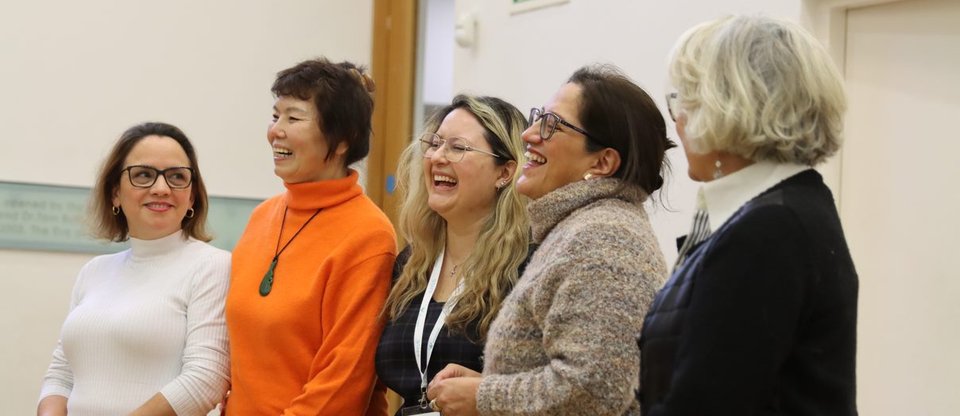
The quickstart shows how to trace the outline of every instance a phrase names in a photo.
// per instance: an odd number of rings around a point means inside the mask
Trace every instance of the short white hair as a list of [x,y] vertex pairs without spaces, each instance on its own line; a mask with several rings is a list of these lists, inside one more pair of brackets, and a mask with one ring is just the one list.
[[670,80],[678,92],[678,110],[686,115],[685,134],[690,150],[699,153],[723,151],[739,155],[754,161],[793,162],[812,166],[820,163],[837,151],[842,141],[843,114],[847,106],[840,73],[822,45],[799,25],[788,21],[762,16],[730,16],[695,26],[682,35],[673,50],[669,66]]

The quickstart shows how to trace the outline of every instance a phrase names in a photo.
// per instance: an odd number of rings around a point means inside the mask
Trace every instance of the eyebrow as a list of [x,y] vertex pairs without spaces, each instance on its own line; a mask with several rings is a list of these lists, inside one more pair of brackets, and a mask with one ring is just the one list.
[[[299,113],[306,114],[311,112],[309,110],[290,106],[292,107],[287,107],[285,111],[282,112],[287,114],[291,113]],[[273,111],[276,112],[281,112],[277,107],[275,104],[273,107]]]
[[438,133],[434,133],[436,134],[442,139],[445,141],[449,141],[453,140],[465,143],[467,145],[473,147],[475,147],[472,142],[471,142],[466,138],[462,136],[456,135],[445,136]]
[[565,121],[567,121],[569,117],[565,116],[566,115],[561,114],[554,110],[548,110],[544,107],[543,109],[542,107],[542,112],[546,114],[547,113],[551,113],[559,117]]

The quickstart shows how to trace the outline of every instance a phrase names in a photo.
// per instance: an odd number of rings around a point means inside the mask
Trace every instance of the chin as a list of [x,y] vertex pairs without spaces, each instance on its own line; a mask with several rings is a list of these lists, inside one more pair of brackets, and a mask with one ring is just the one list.
[[440,203],[432,201],[428,198],[427,204],[428,208],[437,213],[437,214],[441,214],[442,212],[446,211],[447,205],[447,204]]
[[518,193],[531,199],[537,199],[540,195],[533,195],[537,192],[535,190],[531,185],[523,186],[518,182],[516,189]]

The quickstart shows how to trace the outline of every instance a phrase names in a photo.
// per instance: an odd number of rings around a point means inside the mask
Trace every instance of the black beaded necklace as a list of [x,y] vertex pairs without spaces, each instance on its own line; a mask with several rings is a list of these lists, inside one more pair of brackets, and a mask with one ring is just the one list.
[[280,256],[290,244],[299,234],[319,213],[323,209],[317,209],[315,213],[305,222],[282,248],[280,248],[280,243],[285,223],[286,216],[288,211],[286,206],[284,212],[282,219],[274,256],[267,271],[264,276],[259,287],[259,294],[264,297],[268,295],[271,291],[274,280],[274,271]]

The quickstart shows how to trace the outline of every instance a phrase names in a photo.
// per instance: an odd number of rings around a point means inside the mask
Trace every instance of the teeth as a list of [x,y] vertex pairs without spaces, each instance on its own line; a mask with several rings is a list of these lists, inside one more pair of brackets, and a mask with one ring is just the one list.
[[292,151],[288,149],[284,148],[277,147],[273,147],[273,151],[275,154],[286,155],[291,155]]
[[525,157],[529,160],[540,164],[544,164],[548,161],[545,158],[537,154],[531,153],[530,151],[526,151],[528,152],[525,152]]
[[434,178],[433,178],[435,182],[447,182],[452,184],[456,184],[457,180],[451,177],[442,175],[434,175]]

